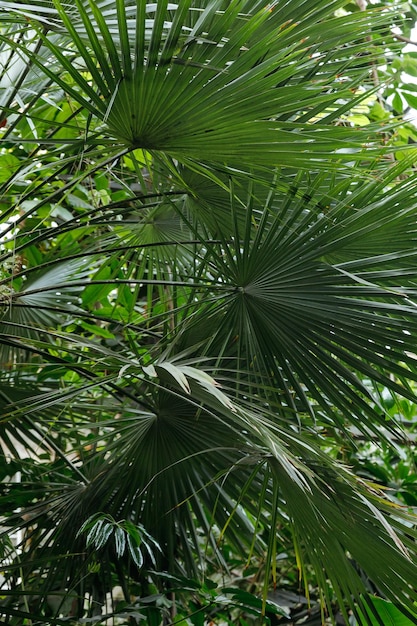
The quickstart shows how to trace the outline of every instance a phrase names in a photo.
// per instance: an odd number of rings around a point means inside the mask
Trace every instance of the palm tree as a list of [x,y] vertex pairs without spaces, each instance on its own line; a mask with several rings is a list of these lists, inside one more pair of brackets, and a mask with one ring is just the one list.
[[[349,606],[360,624],[382,623],[361,572],[414,624],[416,612],[416,516],[340,462],[340,448],[355,449],[357,434],[391,445],[393,435],[402,437],[400,424],[387,416],[381,394],[415,400],[415,208],[417,192],[413,177],[408,177],[414,154],[396,162],[385,143],[392,127],[378,124],[355,130],[349,122],[349,112],[376,90],[372,71],[390,40],[388,11],[344,11],[342,1],[274,3],[220,0],[149,3],[119,0],[17,3],[5,0],[2,7],[1,56],[2,155],[3,230],[0,345],[3,370],[1,385],[4,496],[2,507],[6,531],[20,529],[18,548],[5,543],[8,570],[2,610],[7,619],[59,624],[60,615],[91,619],[101,614],[106,595],[118,581],[130,606],[132,593],[144,596],[152,573],[203,580],[212,567],[227,568],[224,545],[242,559],[263,558],[263,614],[272,573],[275,584],[279,546],[293,542],[296,562],[305,581],[316,580],[329,610],[335,597],[347,621]],[[142,614],[152,625],[151,611],[141,605]]]

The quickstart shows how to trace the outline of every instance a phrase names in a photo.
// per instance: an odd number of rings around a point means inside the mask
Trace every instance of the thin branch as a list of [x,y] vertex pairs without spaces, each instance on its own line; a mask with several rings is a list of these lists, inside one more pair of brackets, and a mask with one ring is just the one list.
[[61,292],[65,289],[75,287],[87,287],[93,285],[113,285],[115,286],[124,284],[133,286],[136,285],[159,285],[166,286],[194,288],[194,289],[211,287],[225,291],[235,291],[235,287],[217,282],[213,284],[213,281],[197,283],[191,281],[160,280],[156,279],[120,279],[98,280],[77,280],[55,285],[45,286],[33,289],[27,289],[26,291],[16,292],[15,296],[20,298],[39,293],[59,291]]
[[[59,257],[43,263],[39,266],[35,266],[16,272],[0,281],[0,286],[11,282],[19,277],[26,277],[33,273],[39,272],[50,266],[65,264],[72,260],[83,259],[93,256],[99,256],[105,254],[135,250],[139,252],[143,249],[155,247],[184,246],[209,244],[212,245],[219,245],[224,243],[229,244],[234,243],[230,240],[223,241],[218,239],[209,239],[204,242],[198,239],[186,239],[188,240],[168,241],[164,241],[148,243],[139,243],[132,245],[115,246],[106,248],[100,251],[96,250],[85,251],[59,258]],[[24,248],[27,246],[22,246],[19,250]]]
[[402,35],[396,33],[392,33],[392,36],[396,39],[400,41],[402,41],[409,44],[417,46],[417,41],[414,41]]

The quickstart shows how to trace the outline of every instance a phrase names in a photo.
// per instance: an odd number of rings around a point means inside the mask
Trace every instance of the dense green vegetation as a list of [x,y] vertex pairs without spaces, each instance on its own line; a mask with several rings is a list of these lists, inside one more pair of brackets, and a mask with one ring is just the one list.
[[344,624],[408,626],[417,622],[417,477],[414,464],[417,330],[416,128],[400,116],[416,104],[417,53],[402,51],[415,15],[415,5],[318,0],[266,1],[250,0],[157,0],[38,0],[29,3],[3,0],[0,10],[0,208],[1,217],[0,320],[1,553],[0,615],[6,624],[192,624]]

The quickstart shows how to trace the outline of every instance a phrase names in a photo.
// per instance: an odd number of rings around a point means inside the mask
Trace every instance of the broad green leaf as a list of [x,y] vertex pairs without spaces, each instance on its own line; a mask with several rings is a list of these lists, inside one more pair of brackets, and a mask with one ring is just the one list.
[[8,181],[19,168],[21,165],[21,161],[12,154],[0,154],[0,183]]

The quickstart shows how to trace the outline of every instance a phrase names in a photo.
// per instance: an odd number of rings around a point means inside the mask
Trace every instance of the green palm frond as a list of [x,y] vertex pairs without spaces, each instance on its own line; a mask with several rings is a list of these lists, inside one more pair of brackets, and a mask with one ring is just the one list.
[[[77,282],[73,287],[71,283],[75,278],[79,280],[87,280],[91,270],[86,264],[86,260],[82,259],[45,268],[40,267],[35,274],[23,282],[12,274],[8,278],[3,280],[2,293],[2,307],[3,311],[0,320],[0,333],[9,339],[16,338],[37,339],[41,336],[66,321],[79,310],[81,288]],[[8,341],[3,343],[0,338],[1,348],[1,360],[3,364],[13,363],[16,355],[15,350]],[[22,351],[18,350],[20,357],[26,358]]]
[[[117,20],[118,38],[114,38],[107,10],[98,3],[75,2],[77,15],[85,30],[85,37],[80,34],[71,10],[58,0],[53,4],[66,30],[70,44],[67,54],[48,36],[39,31],[44,46],[50,49],[53,59],[46,64],[29,54],[32,63],[51,78],[72,98],[103,123],[103,128],[118,144],[160,152],[190,164],[196,160],[265,165],[321,166],[323,159],[343,159],[346,151],[350,153],[349,159],[363,159],[361,145],[375,141],[370,128],[363,132],[325,124],[325,116],[342,100],[341,111],[349,110],[347,103],[355,98],[355,80],[363,80],[368,70],[360,65],[356,70],[352,40],[358,41],[358,52],[368,24],[368,15],[357,14],[341,19],[333,17],[339,2],[316,4],[314,12],[301,1],[288,16],[286,6],[273,5],[270,10],[255,3],[232,2],[225,8],[220,0],[204,8],[194,9],[191,0],[174,6],[166,2],[125,6],[124,2],[115,2],[110,9]],[[350,76],[349,89],[335,77],[348,71]],[[129,29],[128,14],[133,10],[134,37]],[[86,67],[77,67],[80,58]],[[323,40],[322,33],[329,32],[328,38]],[[95,87],[91,86],[88,74],[92,77]]]
[[[258,208],[255,198],[247,204],[246,235],[237,233],[233,240],[210,248],[207,259],[213,278],[210,295],[203,295],[194,315],[189,315],[177,340],[180,349],[204,342],[206,356],[224,358],[222,365],[227,370],[236,366],[236,377],[241,387],[258,377],[263,386],[267,377],[289,405],[297,404],[307,411],[331,412],[331,421],[340,425],[347,419],[365,431],[385,422],[372,387],[362,379],[371,379],[413,400],[414,392],[391,378],[392,372],[401,379],[416,379],[412,337],[416,322],[414,273],[412,267],[415,256],[414,200],[411,192],[413,185],[407,181],[388,192],[379,182],[367,184],[340,201],[328,206],[324,197],[315,197],[314,189],[300,199],[288,197]],[[334,264],[333,259],[349,258],[354,249],[355,260]],[[346,193],[350,183],[344,183]]]
[[[9,423],[5,417],[6,408],[15,402],[30,402],[33,396],[38,390],[33,388],[33,381],[27,381],[25,386],[18,386],[10,381],[2,381],[0,385],[0,407],[2,418],[0,423],[1,441],[1,451],[6,462],[13,464],[12,460],[20,459],[29,456],[36,458],[40,454],[45,452],[45,444],[42,432],[31,429],[30,424],[25,420],[21,423],[17,424],[14,420]],[[49,452],[48,446],[46,448]]]
[[[416,190],[412,144],[397,163],[389,154],[394,122],[353,128],[348,112],[371,93],[380,95],[373,74],[390,41],[391,10],[347,11],[344,1],[266,3],[262,0],[147,2],[136,0],[41,0],[29,3],[4,0],[0,9],[0,107],[1,278],[0,355],[4,368],[0,379],[1,511],[5,533],[19,531],[20,545],[8,561],[0,611],[19,619],[32,613],[41,622],[59,623],[62,608],[49,608],[48,593],[63,593],[63,601],[78,597],[78,619],[95,620],[91,606],[120,582],[129,602],[131,585],[142,593],[155,571],[203,579],[211,569],[222,575],[230,565],[229,552],[245,573],[252,557],[259,565],[265,600],[271,577],[275,585],[278,544],[309,582],[319,586],[324,605],[350,606],[361,626],[373,625],[374,605],[360,572],[365,572],[379,591],[413,621],[416,613],[415,514],[337,460],[357,447],[357,434],[388,446],[401,427],[382,400],[388,394],[416,401]],[[141,533],[156,550],[125,543]]]
[[[282,526],[288,511],[293,536],[302,568],[310,561],[323,588],[328,577],[339,600],[353,596],[362,608],[366,592],[357,567],[362,567],[386,596],[412,611],[416,596],[413,587],[415,548],[414,530],[409,526],[413,518],[406,509],[392,503],[321,451],[313,437],[277,427],[268,415],[219,400],[219,390],[209,376],[187,364],[163,362],[156,367],[162,383],[154,386],[154,411],[146,412],[125,408],[123,417],[99,425],[113,436],[106,447],[84,464],[85,485],[59,481],[59,485],[43,483],[47,498],[28,507],[31,526],[38,520],[40,530],[33,536],[31,552],[48,566],[50,583],[57,576],[67,576],[75,581],[85,568],[90,557],[85,553],[86,561],[69,558],[66,565],[54,563],[54,556],[84,552],[83,539],[77,533],[88,518],[98,510],[118,520],[129,519],[134,523],[140,522],[161,546],[164,558],[177,562],[179,552],[186,570],[192,574],[196,564],[192,556],[202,548],[193,544],[192,533],[185,542],[180,532],[191,532],[196,518],[207,534],[207,539],[216,550],[219,529],[239,553],[246,554],[255,532],[253,518],[264,528],[269,527],[271,515]],[[270,485],[267,493],[262,487],[266,476]],[[33,497],[31,489],[28,483],[27,498]],[[259,541],[254,543],[258,551],[263,546]],[[273,526],[268,532],[273,534],[279,530]],[[276,489],[278,500],[271,496]],[[276,558],[271,550],[268,559]],[[330,595],[324,598],[330,605]]]

